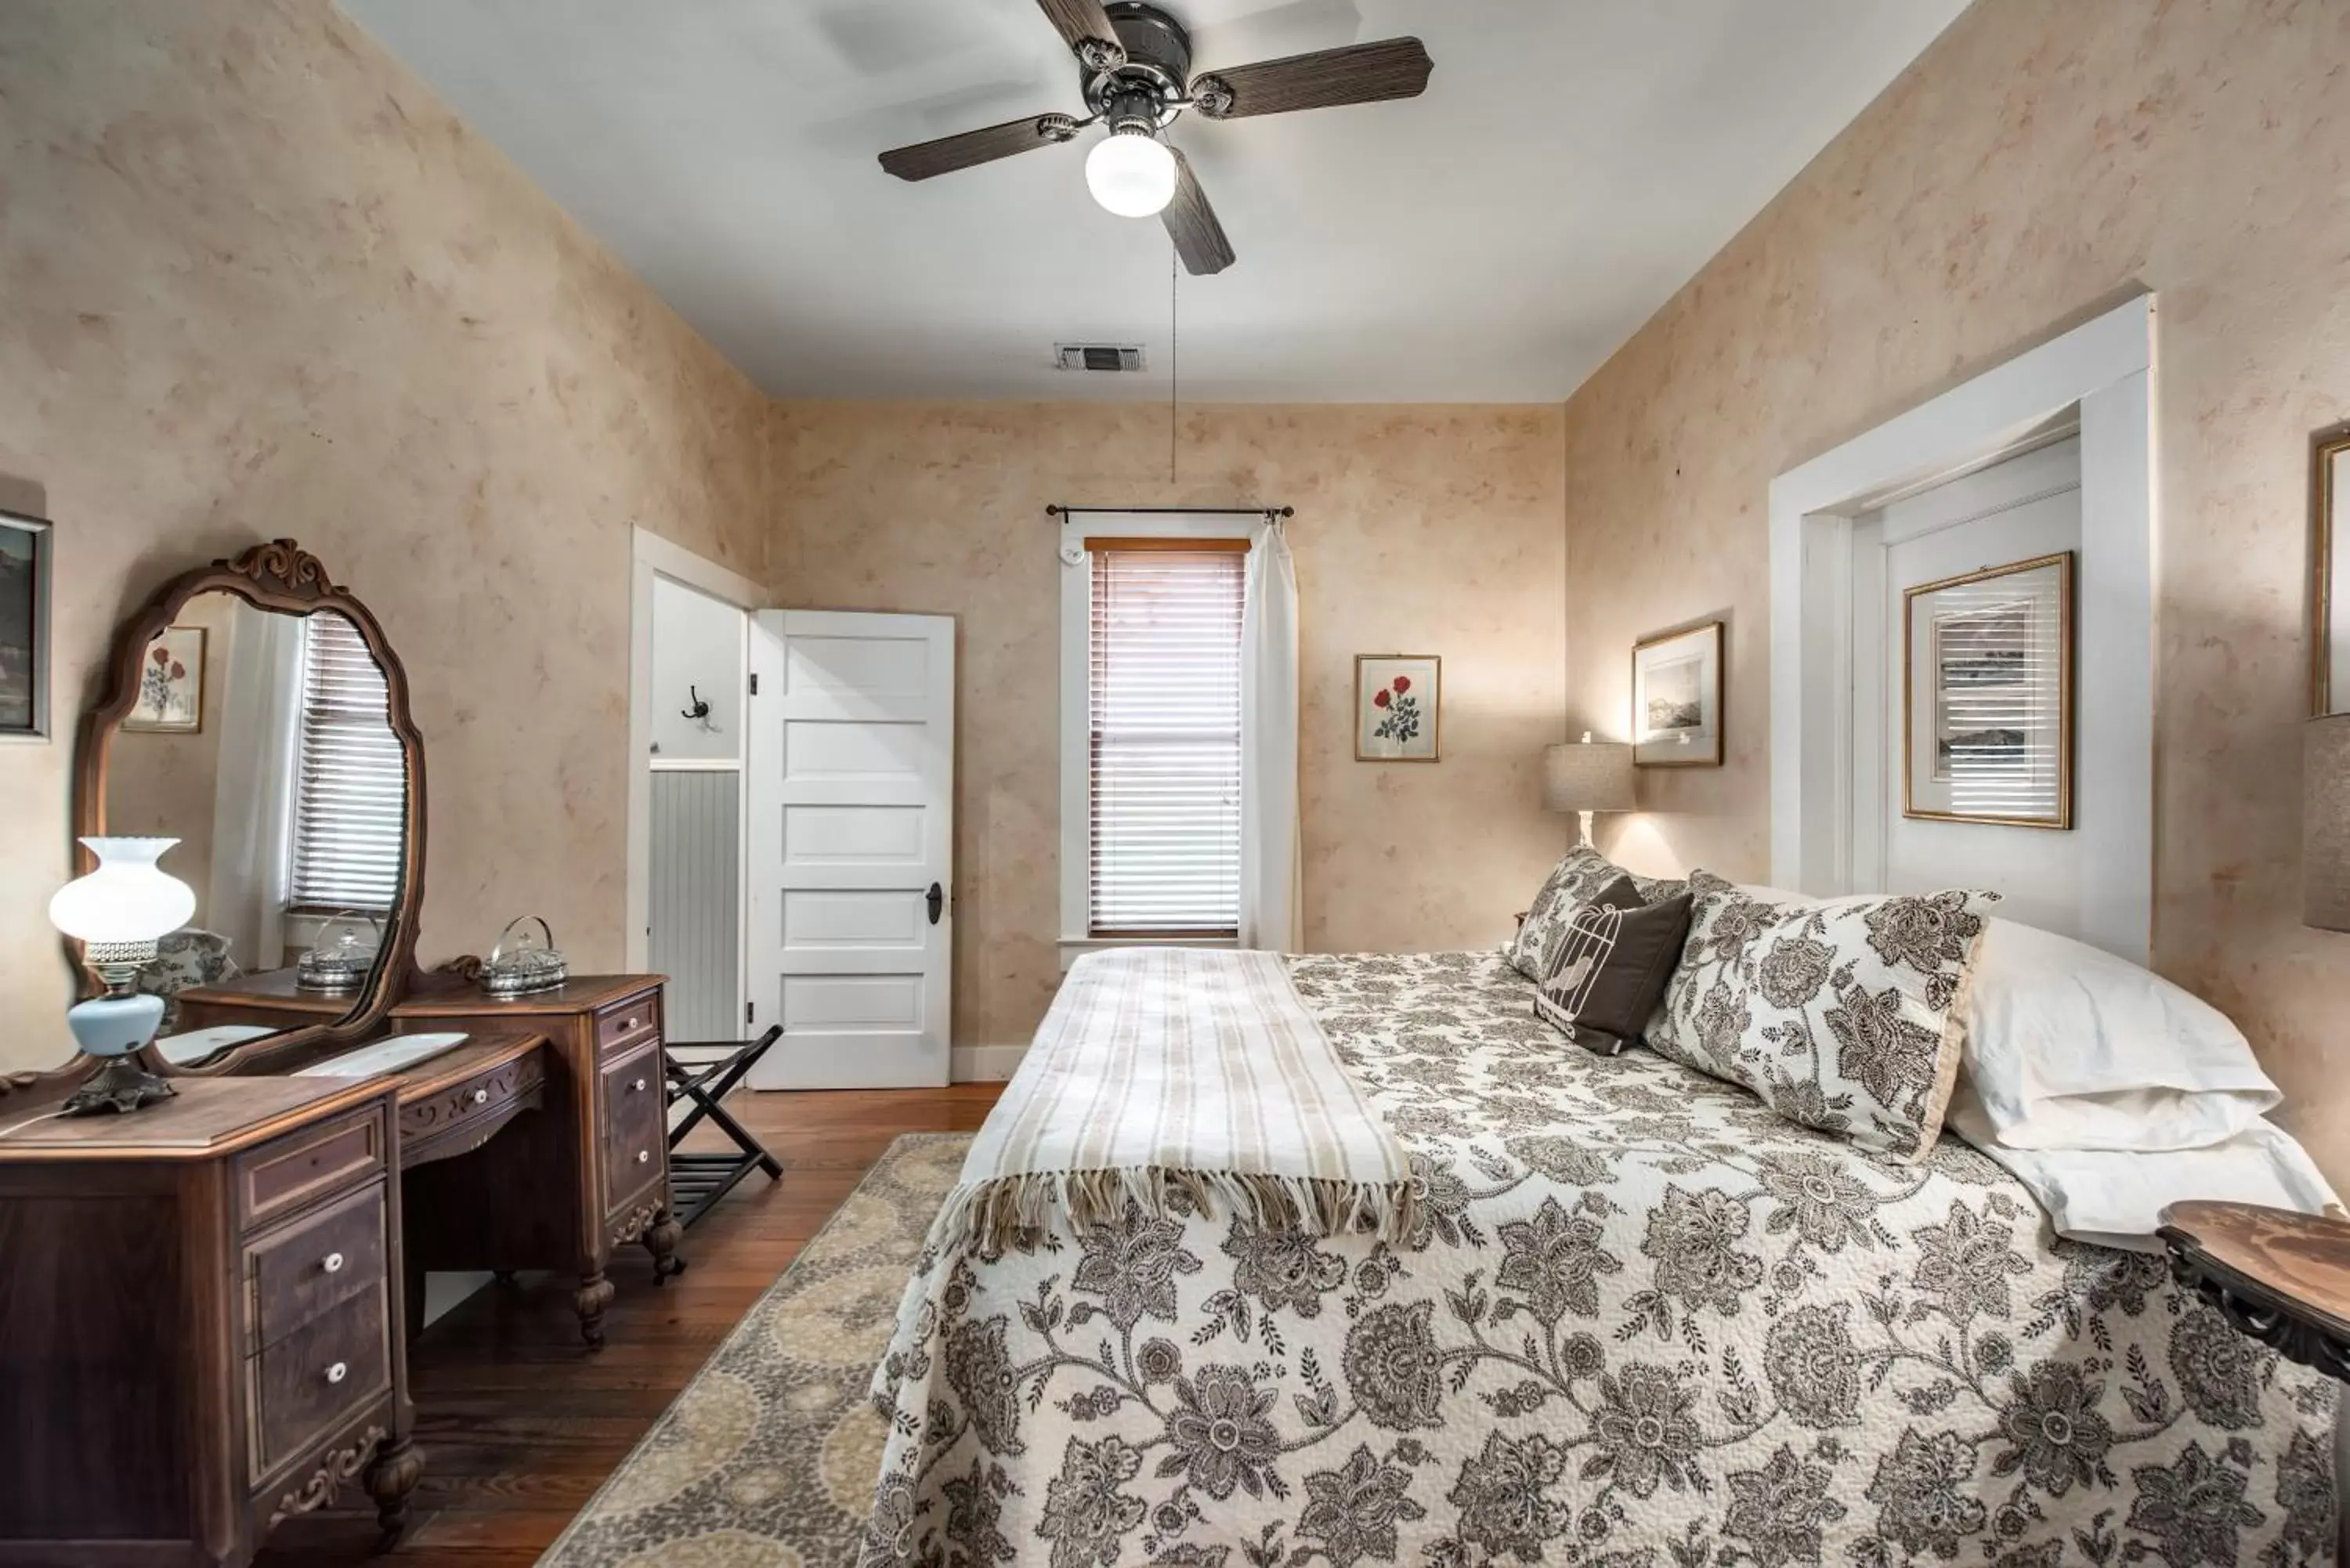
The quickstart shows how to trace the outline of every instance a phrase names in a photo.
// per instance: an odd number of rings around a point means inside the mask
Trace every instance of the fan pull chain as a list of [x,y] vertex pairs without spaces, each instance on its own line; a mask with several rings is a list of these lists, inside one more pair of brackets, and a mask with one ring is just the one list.
[[1178,293],[1179,280],[1177,247],[1170,244],[1170,327],[1169,352],[1170,380],[1170,487],[1177,483],[1179,441],[1179,415],[1180,353],[1178,340]]

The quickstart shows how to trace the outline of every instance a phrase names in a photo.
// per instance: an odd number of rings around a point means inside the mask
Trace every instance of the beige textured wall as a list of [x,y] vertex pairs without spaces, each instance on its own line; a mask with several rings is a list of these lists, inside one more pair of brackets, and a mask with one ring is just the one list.
[[[1177,481],[1169,483],[1169,411],[1147,405],[789,403],[777,441],[782,519],[772,566],[784,602],[798,607],[956,614],[960,621],[955,1044],[1024,1046],[1058,982],[1058,530],[1045,506],[1287,504],[1301,597],[1305,932],[1310,948],[1431,950],[1499,940],[1571,836],[1571,825],[1539,809],[1538,751],[1561,737],[1564,665],[1561,427],[1556,408],[1211,407],[1182,410]],[[1351,725],[1353,655],[1402,650],[1443,656],[1443,762],[1436,766],[1355,763]]]
[[67,973],[42,908],[67,872],[71,726],[112,625],[166,576],[262,538],[294,535],[376,608],[407,659],[432,767],[426,953],[480,950],[511,914],[541,909],[584,967],[616,967],[622,956],[629,526],[640,524],[752,576],[764,576],[770,407],[740,375],[325,0],[12,0],[0,9],[0,478],[9,501],[56,519],[56,742],[0,747],[0,1064],[37,1064],[63,1054]]
[[1649,815],[1620,830],[1627,857],[1659,867],[1703,863],[1743,877],[1767,874],[1767,486],[1773,476],[2145,286],[2158,293],[2158,966],[2241,1023],[2287,1095],[2287,1119],[2339,1184],[2350,1187],[2350,940],[2299,926],[2297,722],[2305,715],[2308,436],[2350,412],[2350,8],[2333,0],[1981,0],[1569,402],[1566,411],[1571,698],[1583,711],[1620,716],[1627,700],[1624,651],[1640,632],[1721,610],[1731,620],[1728,767],[1644,778]]

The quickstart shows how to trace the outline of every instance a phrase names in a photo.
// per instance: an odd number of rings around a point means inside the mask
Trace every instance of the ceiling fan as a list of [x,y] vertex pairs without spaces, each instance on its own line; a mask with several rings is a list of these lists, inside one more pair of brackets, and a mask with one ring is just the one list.
[[1433,63],[1419,37],[1403,37],[1350,46],[1191,76],[1191,46],[1186,30],[1163,10],[1138,0],[1036,0],[1081,65],[1081,87],[1087,117],[1047,113],[888,151],[879,159],[885,171],[905,181],[919,181],[1075,139],[1079,130],[1100,122],[1110,133],[1087,158],[1087,185],[1100,205],[1122,216],[1160,215],[1186,269],[1197,275],[1216,274],[1233,263],[1236,254],[1189,164],[1160,135],[1186,108],[1217,120],[1414,97],[1424,91]]

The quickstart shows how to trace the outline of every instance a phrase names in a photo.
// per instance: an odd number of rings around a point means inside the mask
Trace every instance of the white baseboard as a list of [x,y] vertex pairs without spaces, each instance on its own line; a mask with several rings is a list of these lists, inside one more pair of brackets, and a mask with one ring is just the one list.
[[955,1083],[1002,1082],[1012,1077],[1024,1056],[1027,1045],[955,1046],[951,1049],[951,1080]]

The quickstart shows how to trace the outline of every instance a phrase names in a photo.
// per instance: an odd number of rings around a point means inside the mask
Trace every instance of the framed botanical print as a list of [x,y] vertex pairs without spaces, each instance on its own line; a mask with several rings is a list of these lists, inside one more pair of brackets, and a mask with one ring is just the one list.
[[1440,658],[1422,655],[1356,656],[1357,705],[1356,757],[1358,762],[1437,762],[1440,760]]
[[206,630],[200,627],[172,627],[156,636],[141,666],[141,678],[137,701],[120,726],[126,732],[198,733],[202,729]]
[[2314,629],[2313,670],[2313,715],[2321,716],[2350,710],[2350,538],[2341,537],[2344,526],[2350,524],[2350,422],[2320,432],[2313,442],[2312,492]]
[[1904,588],[1904,815],[1911,818],[2064,830],[2072,827],[2074,555],[2067,551]]
[[49,727],[49,618],[52,533],[48,522],[0,511],[0,740],[47,740]]
[[1638,767],[1717,766],[1722,764],[1724,622],[1715,621],[1636,643],[1632,657],[1634,765]]

